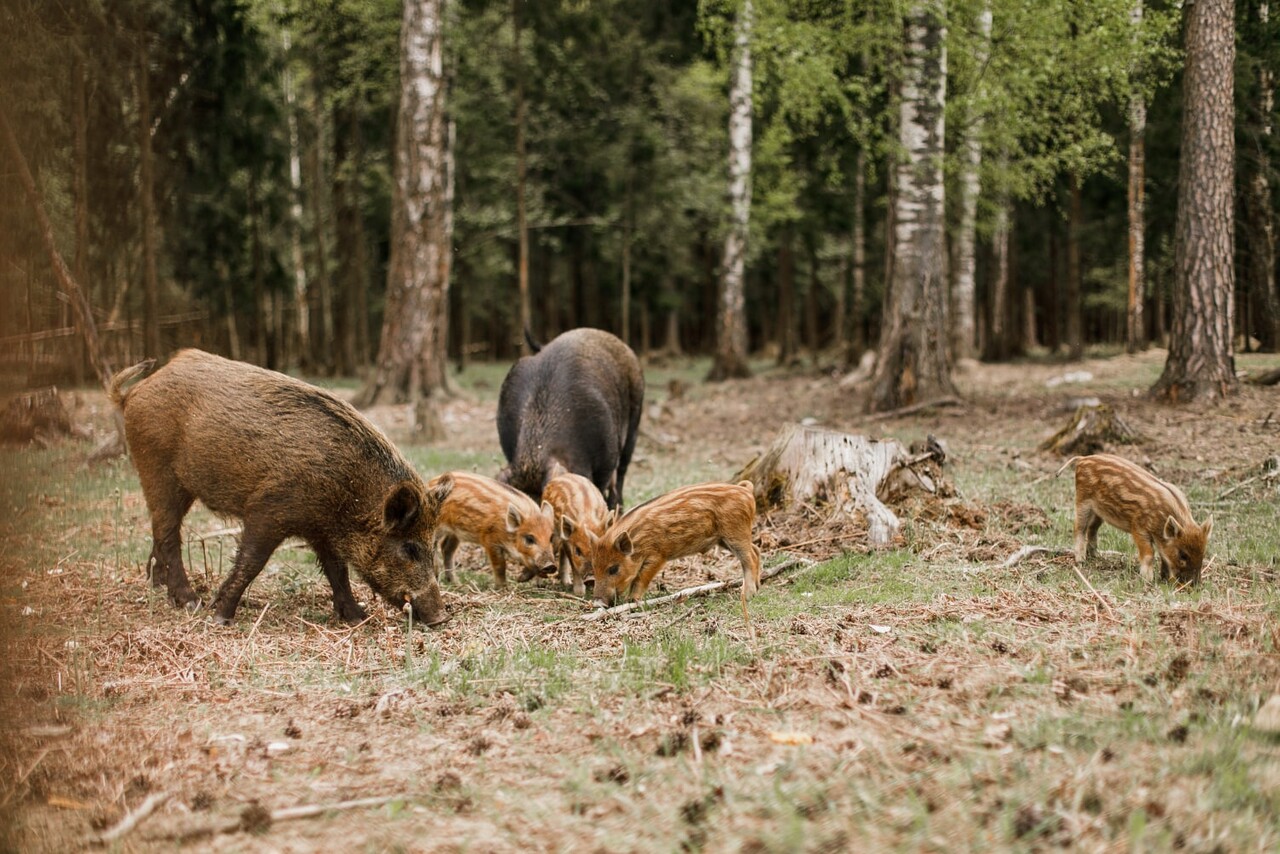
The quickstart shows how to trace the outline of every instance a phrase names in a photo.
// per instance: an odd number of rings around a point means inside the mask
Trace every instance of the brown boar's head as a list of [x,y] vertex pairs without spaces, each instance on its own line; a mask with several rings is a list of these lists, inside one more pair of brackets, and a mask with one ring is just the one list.
[[510,558],[534,574],[555,574],[555,560],[552,548],[552,541],[554,522],[554,512],[550,503],[544,501],[537,512],[524,512],[513,502],[508,505],[506,528],[509,535],[507,550]]
[[642,561],[636,550],[629,532],[623,531],[615,535],[607,531],[603,537],[595,539],[591,553],[591,570],[595,579],[594,590],[595,605],[607,607],[628,594],[639,573]]
[[1180,584],[1198,584],[1201,579],[1202,568],[1207,544],[1213,525],[1212,516],[1202,525],[1197,525],[1193,522],[1183,525],[1173,517],[1168,516],[1161,536],[1156,544],[1164,568],[1171,571]]
[[384,498],[379,528],[371,535],[377,538],[372,558],[361,573],[374,591],[394,606],[403,607],[406,602],[411,603],[413,619],[427,625],[437,625],[447,620],[437,578],[433,542],[439,506],[452,490],[454,483],[452,477],[444,477],[424,491],[421,484],[411,480],[400,481],[390,489]]

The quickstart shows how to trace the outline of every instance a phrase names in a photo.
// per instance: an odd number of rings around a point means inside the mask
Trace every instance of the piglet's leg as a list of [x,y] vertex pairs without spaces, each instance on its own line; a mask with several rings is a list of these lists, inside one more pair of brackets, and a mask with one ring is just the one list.
[[234,568],[224,581],[214,600],[214,622],[220,625],[229,625],[234,616],[244,592],[261,571],[270,556],[283,540],[283,536],[275,525],[264,523],[253,524],[247,521],[241,543],[236,558]]
[[490,561],[495,581],[495,587],[498,589],[505,589],[506,585],[506,559],[501,547],[496,546],[486,547],[486,553]]
[[1136,545],[1140,561],[1139,568],[1142,578],[1149,583],[1154,580],[1154,563],[1156,559],[1154,550],[1146,535],[1134,530],[1131,534]]
[[1077,563],[1081,563],[1096,554],[1097,533],[1102,521],[1090,504],[1083,503],[1076,506],[1075,532],[1075,555]]
[[450,533],[441,538],[440,543],[444,579],[451,584],[456,582],[456,577],[453,566],[454,555],[459,545],[459,539]]
[[641,568],[633,584],[630,597],[632,601],[639,602],[644,596],[653,580],[665,565],[667,561],[659,558],[644,564]]

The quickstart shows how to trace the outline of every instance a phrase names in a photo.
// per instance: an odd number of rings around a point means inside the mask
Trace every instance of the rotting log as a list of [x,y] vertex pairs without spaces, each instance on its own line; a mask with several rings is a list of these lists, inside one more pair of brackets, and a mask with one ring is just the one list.
[[1145,441],[1144,437],[1107,404],[1081,406],[1076,409],[1069,422],[1041,444],[1038,449],[1050,451],[1061,456],[1087,455],[1104,451],[1109,443],[1124,444],[1137,444]]
[[873,545],[888,544],[898,532],[901,522],[884,501],[909,489],[922,489],[930,493],[939,491],[935,475],[916,468],[924,460],[938,460],[940,449],[913,455],[899,442],[893,439],[877,440],[864,436],[795,425],[790,425],[765,453],[748,463],[732,480],[749,480],[754,484],[757,504],[763,507],[776,507],[798,502],[827,505],[832,512],[851,516],[860,511],[866,518],[869,542]]

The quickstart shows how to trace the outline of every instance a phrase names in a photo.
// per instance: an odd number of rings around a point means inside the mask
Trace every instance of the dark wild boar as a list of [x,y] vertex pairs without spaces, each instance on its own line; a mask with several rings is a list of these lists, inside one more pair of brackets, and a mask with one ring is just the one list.
[[1058,472],[1074,464],[1076,489],[1075,556],[1079,564],[1096,553],[1097,533],[1102,523],[1106,522],[1131,535],[1138,550],[1141,576],[1148,581],[1153,581],[1155,560],[1159,560],[1162,580],[1167,580],[1172,571],[1180,583],[1199,583],[1206,547],[1213,525],[1211,516],[1201,527],[1193,520],[1187,499],[1180,488],[1162,481],[1145,469],[1123,458],[1107,453],[1069,459]]
[[529,496],[491,478],[460,471],[443,475],[430,482],[429,486],[445,479],[453,479],[452,491],[439,507],[436,538],[440,544],[446,581],[454,582],[453,562],[454,554],[460,542],[477,543],[483,548],[491,564],[496,586],[504,587],[506,583],[506,564],[509,559],[525,568],[527,577],[555,573],[552,546],[553,510],[546,502],[539,507]]
[[149,373],[153,360],[119,372],[110,386],[111,401],[123,411],[126,437],[151,516],[154,543],[148,569],[154,585],[164,584],[173,603],[195,609],[201,605],[182,564],[180,525],[196,498],[216,513],[243,519],[243,533],[234,566],[213,599],[214,620],[222,625],[231,622],[244,592],[285,537],[298,536],[312,547],[331,586],[336,615],[346,622],[358,622],[367,616],[351,592],[347,568],[354,569],[376,593],[398,608],[410,602],[414,619],[433,626],[446,619],[434,567],[433,541],[436,512],[453,484],[437,480],[430,489],[395,447],[354,408],[326,392],[287,376],[196,350],[182,350],[158,370],[125,390],[124,385]]
[[539,349],[530,337],[529,342],[536,354],[519,359],[508,372],[501,388],[498,411],[498,433],[508,465],[498,478],[539,500],[558,463],[566,471],[588,477],[603,494],[609,508],[621,506],[625,475],[633,453],[643,404],[644,378],[635,353],[617,337],[601,330],[582,328],[566,331]]
[[732,552],[743,567],[742,604],[745,619],[747,601],[756,591],[760,583],[761,557],[751,538],[756,509],[752,482],[743,481],[737,484],[709,483],[679,488],[636,507],[621,517],[593,542],[591,565],[595,580],[594,595],[597,606],[608,606],[619,598],[641,599],[655,576],[669,560],[701,553],[718,545]]
[[[552,543],[560,573],[560,584],[572,586],[573,592],[580,597],[585,595],[586,566],[589,561],[592,539],[602,536],[607,526],[610,512],[600,492],[592,482],[583,476],[570,473],[561,473],[551,478],[544,489],[543,498],[552,508],[555,514]],[[522,575],[520,581],[527,581],[531,576]]]

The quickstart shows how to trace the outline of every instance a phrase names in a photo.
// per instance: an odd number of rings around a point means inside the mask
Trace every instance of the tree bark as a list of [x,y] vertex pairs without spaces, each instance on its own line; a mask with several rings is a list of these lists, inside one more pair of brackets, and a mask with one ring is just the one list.
[[750,45],[753,22],[752,0],[744,0],[736,25],[734,67],[730,90],[729,155],[731,222],[725,243],[716,335],[716,354],[707,380],[715,381],[751,375],[747,360],[747,337],[745,299],[745,265],[751,197],[752,97],[752,61]]
[[[1280,353],[1280,281],[1276,274],[1276,231],[1270,177],[1272,167],[1270,158],[1275,90],[1275,78],[1267,62],[1260,62],[1258,66],[1259,99],[1258,110],[1260,121],[1256,171],[1253,176],[1251,190],[1252,220],[1256,236],[1250,245],[1252,258],[1253,284],[1263,316],[1258,330],[1264,349]],[[1256,6],[1260,28],[1266,33],[1269,28],[1269,0],[1260,0]]]
[[1069,216],[1067,233],[1065,310],[1066,316],[1066,340],[1069,360],[1080,360],[1083,356],[1083,308],[1080,248],[1080,235],[1083,225],[1081,190],[1079,176],[1073,173],[1069,177]]
[[444,0],[406,0],[401,33],[401,89],[396,138],[396,158],[386,308],[379,351],[370,379],[357,396],[358,406],[386,403],[418,402],[447,391],[446,343],[452,228],[448,145],[443,60]]
[[[74,149],[74,211],[75,245],[73,260],[73,272],[75,281],[88,287],[88,268],[89,214],[88,191],[87,84],[84,57],[77,46],[72,60]],[[77,338],[77,345],[74,349],[74,374],[78,383],[83,381],[83,367],[85,362],[83,349],[83,338]],[[85,296],[91,299],[92,293],[91,289]]]
[[935,0],[916,0],[907,15],[907,41],[902,78],[899,136],[902,151],[895,173],[893,270],[869,404],[871,411],[889,410],[939,397],[955,395],[948,344],[949,331],[943,235],[945,190],[942,168],[945,130],[946,38],[943,10]]
[[779,237],[778,249],[777,292],[777,340],[778,348],[777,365],[784,366],[789,364],[796,352],[796,337],[794,315],[795,289],[795,278],[792,228],[785,225]]
[[[975,251],[977,203],[980,191],[980,172],[982,152],[982,131],[981,104],[970,116],[961,144],[961,175],[958,183],[960,218],[956,237],[957,249],[957,266],[953,300],[954,309],[952,346],[955,359],[972,358],[976,352],[976,255]],[[992,24],[992,12],[989,4],[985,4],[979,13],[979,28],[981,38],[973,63],[980,68],[986,65],[989,49]],[[974,99],[981,99],[982,87],[980,83]]]
[[1008,200],[1001,199],[998,207],[992,238],[992,247],[994,255],[994,270],[991,277],[991,308],[986,350],[987,358],[994,361],[1003,361],[1010,357],[1010,329],[1008,321],[1010,314],[1010,266],[1009,262],[1010,234]]
[[[1144,228],[1145,200],[1145,143],[1146,105],[1143,95],[1135,94],[1130,98],[1129,111],[1130,142],[1129,147],[1128,193],[1129,258],[1128,275],[1128,297],[1126,335],[1126,352],[1137,353],[1145,345],[1145,328],[1143,316],[1145,293],[1144,267],[1145,263]],[[1145,0],[1135,0],[1131,12],[1131,21],[1135,29],[1141,25]]]
[[866,157],[865,146],[860,146],[855,160],[855,183],[854,187],[852,239],[852,284],[849,311],[851,326],[847,353],[845,361],[847,366],[856,365],[867,347],[865,324],[866,302],[866,236],[865,205]]
[[307,269],[304,262],[302,239],[303,221],[301,152],[298,127],[298,108],[290,56],[291,38],[288,29],[282,29],[283,63],[282,82],[284,93],[289,144],[290,214],[289,231],[294,283],[294,310],[296,315],[294,356],[301,367],[308,370],[312,368],[312,346]]
[[152,118],[150,98],[150,74],[147,48],[144,35],[139,37],[137,48],[137,68],[139,171],[140,178],[139,201],[143,250],[144,342],[144,355],[153,359],[162,355],[159,327],[159,291],[155,226],[152,136]]
[[1233,0],[1199,0],[1187,8],[1184,108],[1175,245],[1175,270],[1171,338],[1165,370],[1152,389],[1153,396],[1173,402],[1224,396],[1236,390],[1233,344],[1234,300],[1234,129],[1233,70],[1235,57]]
[[[57,248],[52,227],[47,215],[43,201],[4,108],[0,104],[0,124],[11,159],[35,217],[36,225],[59,287],[71,304],[77,328],[84,340],[90,361],[99,383],[105,388],[110,384],[112,372],[104,357],[87,295],[66,264]],[[30,311],[31,301],[29,290],[27,304]],[[28,313],[28,332],[32,324]]]
[[531,354],[522,330],[531,329],[531,300],[529,290],[529,241],[526,206],[527,162],[525,146],[526,107],[524,95],[520,45],[521,41],[520,6],[523,0],[512,0],[513,32],[513,62],[515,73],[515,147],[517,176],[516,191],[518,246],[518,285],[520,330],[517,330],[517,337],[521,342],[521,352],[525,355]]

